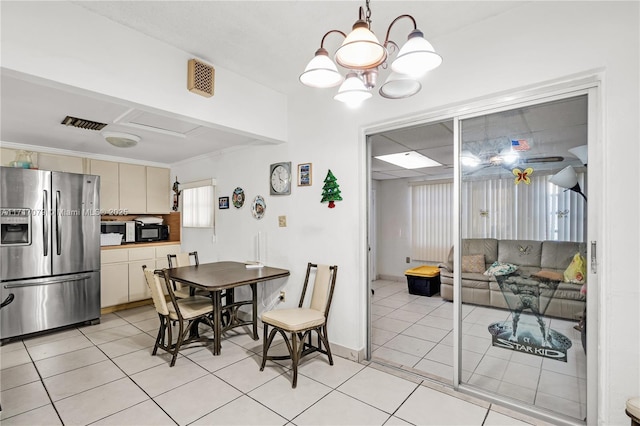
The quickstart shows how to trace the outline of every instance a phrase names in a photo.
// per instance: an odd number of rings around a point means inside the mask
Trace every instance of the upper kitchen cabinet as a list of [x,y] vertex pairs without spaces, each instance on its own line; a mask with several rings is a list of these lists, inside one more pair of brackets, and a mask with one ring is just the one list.
[[119,164],[115,162],[96,160],[90,160],[90,172],[91,174],[100,176],[100,204],[101,212],[115,211],[119,209]]
[[64,172],[75,173],[81,174],[85,173],[84,166],[85,161],[84,158],[80,157],[52,154],[44,153],[39,153],[37,156],[37,164],[39,169],[44,170]]
[[147,166],[146,169],[146,180],[147,196],[146,201],[147,213],[169,213],[170,211],[169,203],[170,195],[170,170],[165,168],[151,167]]
[[138,214],[142,213],[165,214],[170,212],[169,200],[170,192],[170,169],[98,160],[90,160],[90,173],[101,176],[101,211],[105,214],[112,214],[116,210],[122,211],[126,210],[128,214]]
[[119,165],[119,180],[120,210],[126,210],[130,213],[147,213],[147,208],[146,173],[145,166],[121,163]]
[[32,163],[32,167],[36,167],[42,170],[85,174],[85,159],[82,157],[54,154],[31,151],[26,151],[9,148],[1,148],[0,155],[0,162],[2,166],[10,167],[13,161],[19,161],[20,153],[27,154]]

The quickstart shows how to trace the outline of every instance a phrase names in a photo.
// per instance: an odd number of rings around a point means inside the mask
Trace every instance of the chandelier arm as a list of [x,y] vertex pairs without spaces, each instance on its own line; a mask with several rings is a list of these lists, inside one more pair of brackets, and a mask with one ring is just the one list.
[[323,38],[322,36],[321,44],[320,48],[324,48],[324,43],[325,39],[329,34],[333,33],[337,33],[341,34],[345,39],[347,36],[345,33],[339,30],[331,30],[324,34]]
[[391,50],[390,49],[390,53],[392,53],[395,51],[399,51],[400,49],[400,48],[394,41],[390,40],[389,40],[384,43],[384,47],[388,49],[389,51],[388,47],[390,45],[395,49]]
[[390,32],[394,24],[399,20],[403,18],[409,18],[413,23],[413,30],[417,30],[417,25],[416,21],[411,15],[405,14],[397,17],[392,21],[388,28],[385,39],[384,43],[385,47],[390,41],[389,39],[390,35]]

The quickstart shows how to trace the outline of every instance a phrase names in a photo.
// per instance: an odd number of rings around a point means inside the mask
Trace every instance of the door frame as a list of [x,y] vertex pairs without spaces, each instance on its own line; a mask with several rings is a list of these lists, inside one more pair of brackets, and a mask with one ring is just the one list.
[[[422,125],[441,120],[454,120],[454,208],[455,215],[453,241],[460,241],[460,172],[459,153],[460,145],[459,120],[466,118],[581,95],[588,94],[588,143],[589,171],[587,178],[589,192],[587,242],[587,258],[591,260],[587,279],[592,289],[587,300],[587,316],[592,324],[598,324],[601,291],[600,275],[597,266],[602,263],[591,250],[595,243],[600,246],[600,254],[607,243],[603,229],[604,216],[603,171],[602,161],[605,142],[603,137],[604,119],[602,103],[602,72],[590,72],[503,93],[477,100],[472,100],[414,116],[398,118],[362,128],[361,138],[365,146],[366,183],[367,233],[365,252],[367,285],[365,311],[367,328],[366,333],[365,352],[367,361],[371,359],[371,287],[374,277],[370,274],[372,258],[369,248],[369,233],[373,222],[371,196],[371,149],[369,135],[409,127]],[[518,405],[461,383],[461,334],[460,261],[456,261],[454,273],[454,366],[453,389],[479,397],[558,424],[581,424]],[[598,418],[598,403],[599,327],[587,327],[587,424],[596,423]],[[460,260],[459,244],[454,244],[454,258]]]

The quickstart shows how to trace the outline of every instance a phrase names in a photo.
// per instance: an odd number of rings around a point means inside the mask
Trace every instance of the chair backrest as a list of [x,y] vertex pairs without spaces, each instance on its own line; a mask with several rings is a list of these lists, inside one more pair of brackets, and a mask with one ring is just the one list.
[[335,265],[331,266],[327,265],[320,265],[308,263],[307,270],[299,307],[302,307],[307,289],[312,269],[315,269],[315,275],[313,288],[310,305],[310,308],[324,313],[325,317],[328,315],[333,295],[337,274],[338,267]]
[[[169,313],[168,305],[163,292],[163,283],[161,282],[165,280],[159,276],[151,269],[147,269],[146,265],[142,266],[145,276],[146,282],[151,292],[154,305],[157,312],[162,315],[167,316]],[[168,290],[171,291],[170,286],[166,286],[170,289]]]
[[168,264],[169,268],[193,265],[199,265],[198,254],[196,250],[191,252],[183,252],[175,254],[167,254]]

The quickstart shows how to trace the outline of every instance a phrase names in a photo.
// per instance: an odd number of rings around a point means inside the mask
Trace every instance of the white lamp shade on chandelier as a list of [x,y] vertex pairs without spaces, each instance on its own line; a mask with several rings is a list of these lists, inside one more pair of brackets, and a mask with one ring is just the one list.
[[376,36],[369,29],[367,25],[364,21],[359,21],[354,24],[352,32],[347,36],[341,46],[336,52],[335,58],[337,63],[346,68],[363,70],[377,67],[385,61],[387,56],[387,52],[384,46],[380,44]]
[[[362,6],[360,10],[360,18],[353,26],[352,30],[348,35],[338,30],[329,30],[323,37],[320,47],[299,78],[304,85],[317,88],[328,88],[342,83],[334,99],[354,106],[371,97],[371,90],[375,87],[379,69],[383,71],[388,68],[384,65],[388,57],[387,47],[392,46],[399,51],[390,67],[392,71],[378,92],[381,96],[388,99],[400,99],[412,96],[421,90],[422,85],[418,78],[442,64],[442,58],[425,38],[423,33],[417,29],[415,19],[409,15],[400,15],[389,25],[385,41],[381,44],[371,29],[369,1],[367,0],[367,8],[366,21]],[[411,19],[414,29],[409,33],[407,42],[399,49],[397,44],[388,38],[395,22],[404,18]],[[335,54],[335,61],[341,66],[347,69],[347,76],[344,81],[334,62],[330,58],[324,46],[325,37],[335,32],[345,38]]]
[[412,96],[421,90],[421,83],[418,81],[405,74],[400,74],[393,71],[379,90],[380,95],[388,99],[400,99]]
[[335,64],[328,56],[328,52],[324,49],[321,48],[316,51],[316,55],[314,57],[309,63],[299,78],[302,83],[310,87],[323,88],[333,87],[341,83],[345,78],[339,73]]
[[342,102],[351,107],[355,107],[372,96],[371,92],[365,87],[364,82],[360,79],[356,73],[349,73],[344,82],[340,87],[337,94],[334,97],[334,99]]
[[423,33],[418,30],[414,30],[409,36],[407,42],[403,45],[391,66],[392,70],[398,73],[405,74],[412,76],[418,77],[433,69],[437,68],[442,62],[442,57],[436,53],[432,45],[424,37]]

